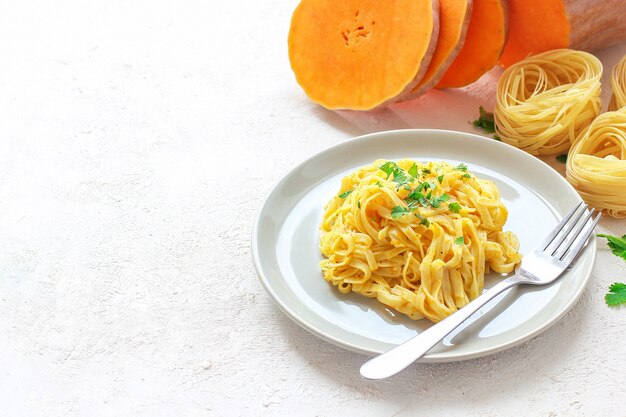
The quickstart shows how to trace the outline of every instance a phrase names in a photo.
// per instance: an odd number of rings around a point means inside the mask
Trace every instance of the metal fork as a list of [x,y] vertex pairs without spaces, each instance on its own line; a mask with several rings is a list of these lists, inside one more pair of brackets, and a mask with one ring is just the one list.
[[406,342],[364,363],[360,369],[361,375],[368,379],[384,379],[396,374],[424,355],[446,336],[488,302],[502,292],[519,284],[545,285],[553,282],[565,272],[582,250],[601,217],[600,213],[591,221],[595,208],[587,212],[587,205],[581,202],[569,212],[555,228],[532,252],[525,256],[515,275],[509,277],[488,290],[459,310]]

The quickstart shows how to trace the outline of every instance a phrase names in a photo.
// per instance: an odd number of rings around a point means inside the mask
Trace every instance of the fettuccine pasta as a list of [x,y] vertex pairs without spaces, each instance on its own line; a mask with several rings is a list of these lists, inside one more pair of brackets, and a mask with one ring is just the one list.
[[563,49],[538,54],[521,61],[505,70],[499,81],[497,91],[497,102],[494,114],[497,134],[502,141],[519,148],[533,155],[543,155],[560,153],[569,149],[577,137],[600,112],[600,80],[602,72],[602,64],[597,58],[585,52]]
[[518,251],[519,243],[514,233],[502,231],[509,214],[499,198],[499,191],[493,182],[480,179],[469,173],[463,164],[455,167],[445,163],[416,163],[410,160],[402,160],[397,163],[379,160],[343,178],[340,193],[327,204],[321,226],[320,248],[324,257],[321,266],[325,279],[336,286],[343,293],[355,292],[378,301],[414,319],[427,318],[434,322],[440,321],[482,293],[485,272],[510,273],[521,259]]
[[603,209],[608,214],[615,217],[626,217],[626,106],[618,111],[604,113],[597,118],[581,136],[570,150],[567,161],[566,172],[567,179],[577,190],[583,199],[590,205],[598,209]]
[[611,85],[613,93],[608,108],[609,111],[614,111],[626,107],[626,55],[620,61],[613,69],[611,76]]

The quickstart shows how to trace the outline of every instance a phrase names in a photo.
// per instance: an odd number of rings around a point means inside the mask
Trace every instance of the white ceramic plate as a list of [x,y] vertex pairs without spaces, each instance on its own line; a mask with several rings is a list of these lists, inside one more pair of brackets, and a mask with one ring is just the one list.
[[[510,212],[505,229],[513,231],[520,238],[522,254],[530,251],[580,199],[574,189],[555,171],[538,159],[506,144],[474,135],[459,132],[435,130],[400,130],[366,135],[337,145],[314,156],[294,169],[273,189],[261,209],[253,231],[252,250],[255,266],[265,288],[284,312],[304,328],[328,341],[351,350],[366,353],[381,353],[411,338],[431,325],[427,320],[413,321],[402,315],[395,314],[377,301],[354,294],[343,295],[324,279],[320,269],[319,228],[325,203],[340,190],[340,179],[348,173],[377,159],[394,160],[408,158],[423,161],[446,161],[455,164],[463,162],[478,176],[495,182],[501,193],[501,198]],[[422,358],[421,362],[440,362],[475,358],[514,346],[538,334],[554,323],[569,310],[581,294],[590,276],[595,261],[596,245],[593,239],[575,266],[554,284],[546,287],[516,287],[502,294],[483,308],[489,311],[477,319],[470,319]],[[501,276],[486,276],[486,288],[491,287]]]

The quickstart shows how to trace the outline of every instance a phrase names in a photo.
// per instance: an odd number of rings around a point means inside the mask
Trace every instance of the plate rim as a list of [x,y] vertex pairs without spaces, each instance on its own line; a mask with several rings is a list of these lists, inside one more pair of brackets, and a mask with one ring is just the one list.
[[[390,135],[415,133],[422,134],[430,133],[469,136],[474,140],[490,142],[492,146],[509,148],[523,158],[529,158],[547,167],[557,175],[565,187],[573,191],[579,202],[583,201],[579,194],[569,182],[557,171],[542,160],[515,147],[486,137],[471,133],[460,131],[441,129],[417,129],[398,129],[375,132],[349,138],[325,148],[299,162],[277,181],[266,195],[256,213],[251,234],[251,254],[256,273],[266,291],[281,311],[295,323],[312,334],[338,347],[357,353],[369,355],[376,355],[382,352],[364,348],[353,343],[338,339],[316,328],[303,320],[283,302],[273,289],[263,271],[258,247],[259,239],[258,231],[261,223],[261,217],[271,198],[285,181],[303,166],[314,159],[322,157],[327,153],[331,152],[358,142],[374,140],[378,137]],[[509,341],[497,344],[492,347],[482,349],[473,353],[455,353],[454,349],[444,352],[424,355],[418,362],[423,363],[439,363],[469,360],[494,354],[517,346],[539,335],[560,320],[576,304],[587,287],[597,260],[597,245],[595,239],[591,239],[584,251],[591,251],[591,261],[585,269],[580,272],[584,276],[581,284],[574,294],[553,317],[526,334],[516,337]]]

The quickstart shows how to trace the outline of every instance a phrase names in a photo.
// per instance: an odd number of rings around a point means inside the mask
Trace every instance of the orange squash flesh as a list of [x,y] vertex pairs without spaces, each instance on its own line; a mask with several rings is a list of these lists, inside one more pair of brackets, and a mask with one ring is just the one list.
[[473,0],[440,0],[440,23],[439,34],[435,51],[429,66],[423,78],[413,89],[411,93],[412,98],[423,94],[438,83],[463,47],[470,20]]
[[565,12],[563,0],[509,0],[509,37],[500,61],[501,66],[507,67],[533,54],[555,49],[568,48],[569,24]]
[[510,29],[509,38],[500,61],[501,66],[507,67],[531,55],[553,49],[567,48],[591,51],[611,46],[620,42],[626,41],[626,0],[508,0],[510,12],[509,17]]
[[410,92],[426,71],[435,48],[439,26],[438,0],[302,0],[293,13],[288,41],[290,63],[297,80],[310,99],[328,109],[344,109],[369,110],[389,103]]
[[466,86],[475,81],[497,64],[502,52],[507,36],[507,11],[503,0],[474,0],[471,18],[463,47],[440,81],[435,87],[440,88],[453,88]]

